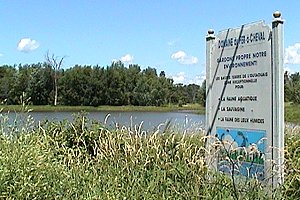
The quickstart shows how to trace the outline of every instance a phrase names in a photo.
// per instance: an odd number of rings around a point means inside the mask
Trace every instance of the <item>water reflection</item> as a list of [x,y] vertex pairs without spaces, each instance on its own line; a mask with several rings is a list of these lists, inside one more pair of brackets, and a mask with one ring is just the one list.
[[[90,112],[85,115],[91,120],[95,120],[112,129],[117,128],[126,128],[131,130],[138,129],[148,132],[156,131],[158,130],[161,132],[166,129],[174,131],[193,133],[200,132],[204,129],[205,123],[205,116],[189,112]],[[35,123],[41,122],[45,120],[56,121],[60,121],[64,120],[73,121],[74,116],[79,113],[67,112],[31,112],[29,113],[2,113],[2,116],[5,116],[10,120],[6,120],[6,123],[11,124],[17,123],[22,124],[26,123],[29,120],[34,120]]]

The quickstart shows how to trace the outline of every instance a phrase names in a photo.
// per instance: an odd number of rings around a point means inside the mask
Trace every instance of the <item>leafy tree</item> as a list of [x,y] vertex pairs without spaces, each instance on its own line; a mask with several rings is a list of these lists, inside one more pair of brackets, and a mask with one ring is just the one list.
[[187,97],[186,101],[189,103],[196,103],[198,98],[200,87],[199,85],[194,84],[190,84],[186,86],[184,86],[186,95],[187,95]]
[[90,105],[95,106],[104,105],[106,100],[105,95],[104,95],[107,88],[104,83],[105,77],[106,76],[105,71],[103,67],[95,66],[92,71],[89,83],[93,94],[91,97],[90,102],[91,100]]
[[107,68],[106,73],[106,77],[105,82],[108,89],[107,88],[105,97],[106,95],[107,100],[106,104],[119,106],[120,105],[125,105],[125,102],[127,102],[125,94],[126,89],[125,80],[125,68],[123,63],[119,61],[120,62],[113,62],[111,66]]
[[138,105],[138,104],[135,98],[134,91],[134,90],[137,85],[137,84],[141,78],[141,69],[139,65],[133,64],[134,65],[129,65],[129,66],[126,72],[126,84],[125,84],[127,89],[126,92],[126,96],[128,101],[127,102],[128,105]]
[[134,104],[132,105],[143,106],[151,105],[150,102],[151,101],[150,96],[151,89],[149,83],[149,82],[145,76],[142,76],[138,81],[135,88],[134,88],[133,92]]
[[285,91],[285,101],[293,102],[297,104],[299,104],[300,102],[300,73],[298,72],[295,73],[290,75],[286,72],[284,81],[285,83],[284,87]]
[[148,66],[147,68],[142,71],[143,76],[144,75],[148,78],[156,78],[157,76],[157,74],[156,69]]
[[28,92],[29,84],[31,82],[32,74],[35,69],[34,68],[35,65],[22,65],[20,64],[17,69],[15,75],[14,82],[10,91],[10,102],[13,104],[20,104],[19,99],[20,101],[20,96],[24,95],[23,94]]
[[8,103],[10,103],[9,98],[10,100],[10,91],[14,83],[14,79],[16,71],[14,67],[6,65],[0,67],[0,100],[1,102],[9,100],[8,101]]
[[199,91],[199,96],[198,94],[199,98],[199,103],[203,106],[205,107],[206,103],[206,81],[205,79],[202,83],[202,84]]
[[90,83],[91,83],[91,78],[93,71],[91,67],[92,66],[85,66],[75,65],[74,67],[69,69],[64,72],[62,77],[59,80],[61,95],[60,99],[61,99],[63,105],[70,105],[74,106],[79,105],[91,105],[93,94],[94,93],[92,89],[93,89]]
[[45,64],[37,63],[39,64],[36,64],[32,65],[32,71],[30,75],[30,78],[26,92],[31,99],[31,102],[35,105],[48,105],[52,104],[53,100],[53,82],[51,74],[52,74],[52,68]]

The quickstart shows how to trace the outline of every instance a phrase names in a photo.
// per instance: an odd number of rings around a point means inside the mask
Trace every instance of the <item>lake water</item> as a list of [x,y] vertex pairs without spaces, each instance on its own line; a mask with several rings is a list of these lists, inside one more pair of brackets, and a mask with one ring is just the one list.
[[[158,130],[163,131],[167,126],[168,122],[170,122],[170,130],[189,132],[195,133],[203,130],[205,125],[205,116],[189,112],[179,111],[181,112],[91,112],[87,113],[87,117],[92,120],[95,120],[100,122],[106,126],[111,128],[120,127],[120,128],[124,127],[129,128],[132,130],[136,129],[140,126],[143,131],[149,132]],[[70,112],[30,112],[29,115],[34,119],[35,123],[46,120],[55,121],[60,121],[65,120],[72,121],[76,113]],[[14,123],[14,119],[25,119],[26,115],[18,113],[7,113],[9,119],[6,123]],[[3,112],[2,115],[6,115]]]

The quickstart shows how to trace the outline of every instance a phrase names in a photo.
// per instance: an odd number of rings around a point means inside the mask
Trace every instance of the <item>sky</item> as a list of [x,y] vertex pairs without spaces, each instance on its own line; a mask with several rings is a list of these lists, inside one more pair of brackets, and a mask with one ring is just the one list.
[[158,74],[164,70],[167,77],[173,78],[175,83],[192,84],[190,83],[201,84],[205,77],[206,47],[205,38],[209,29],[213,29],[217,33],[225,29],[238,27],[245,24],[262,20],[271,25],[274,11],[280,11],[284,20],[284,68],[292,73],[300,71],[300,0],[285,0],[253,0],[249,1],[231,0],[224,1],[212,0],[95,0],[0,0],[0,65],[31,64],[45,61],[45,56],[48,52],[60,58],[64,57],[63,68],[67,69],[77,64],[82,65],[99,65],[105,67],[110,65],[113,61],[120,60],[127,66],[131,64],[139,64],[143,70],[149,66],[156,68]]

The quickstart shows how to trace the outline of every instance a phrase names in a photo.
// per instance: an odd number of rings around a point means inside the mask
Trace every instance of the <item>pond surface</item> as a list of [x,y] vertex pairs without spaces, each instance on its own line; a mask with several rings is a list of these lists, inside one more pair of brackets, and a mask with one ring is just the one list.
[[[190,112],[184,112],[179,112],[88,112],[87,115],[88,119],[95,120],[103,124],[108,127],[113,128],[119,127],[120,128],[124,127],[129,128],[132,130],[140,128],[141,129],[148,132],[155,131],[158,129],[162,131],[168,127],[172,130],[179,131],[183,131],[195,133],[203,130],[205,125],[205,116]],[[67,112],[30,112],[29,114],[37,124],[40,121],[48,120],[53,121],[60,121],[64,120],[73,121],[74,116],[79,113]],[[14,120],[24,119],[27,115],[19,113],[8,113],[7,115],[9,119],[6,123],[14,123]],[[3,112],[2,115],[5,115]]]

